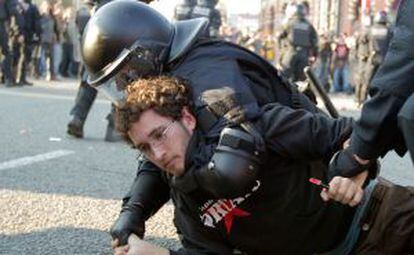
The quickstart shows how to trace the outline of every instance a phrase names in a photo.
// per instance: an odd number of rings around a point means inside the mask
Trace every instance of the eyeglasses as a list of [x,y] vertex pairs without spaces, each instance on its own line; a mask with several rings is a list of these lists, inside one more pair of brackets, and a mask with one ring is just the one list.
[[168,123],[165,127],[161,128],[156,128],[159,129],[154,131],[150,136],[151,136],[151,140],[150,140],[146,143],[138,146],[137,148],[139,151],[139,153],[143,154],[148,157],[150,157],[154,156],[154,150],[158,148],[163,145],[166,141],[168,137],[168,132],[176,121],[177,120],[172,120],[172,121]]

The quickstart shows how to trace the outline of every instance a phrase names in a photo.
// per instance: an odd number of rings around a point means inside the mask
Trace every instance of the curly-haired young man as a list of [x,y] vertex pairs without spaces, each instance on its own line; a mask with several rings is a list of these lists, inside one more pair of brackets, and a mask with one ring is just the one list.
[[[266,146],[266,156],[258,163],[260,170],[248,192],[236,198],[215,198],[203,189],[188,190],[179,182],[189,176],[210,178],[208,175],[200,177],[200,159],[208,139],[198,125],[198,121],[193,113],[191,90],[186,81],[177,78],[161,76],[157,78],[141,79],[128,86],[125,107],[116,112],[117,127],[127,141],[135,147],[144,156],[163,171],[156,193],[151,195],[151,199],[166,202],[170,197],[175,205],[175,224],[182,237],[183,248],[177,251],[170,251],[139,239],[135,234],[130,234],[127,245],[119,246],[116,240],[113,244],[115,254],[232,254],[236,251],[246,254],[312,254],[333,251],[333,254],[345,254],[364,246],[364,233],[360,234],[360,223],[368,221],[374,227],[385,218],[390,217],[401,223],[406,219],[402,215],[386,211],[383,206],[407,207],[414,208],[413,193],[407,189],[374,181],[365,188],[365,199],[362,187],[366,180],[366,172],[353,178],[333,177],[329,188],[324,194],[341,203],[329,202],[320,196],[321,189],[307,182],[312,177],[326,178],[329,173],[311,167],[311,161],[330,157],[342,143],[340,137],[344,130],[351,122],[345,118],[331,119],[321,114],[312,114],[303,110],[295,110],[279,104],[271,104],[263,107],[263,115],[252,124],[263,136]],[[219,141],[214,141],[216,154],[224,153],[232,154],[234,166],[245,159],[245,150],[249,150],[249,131],[239,127],[223,133]],[[412,251],[414,246],[408,242],[402,251],[385,248],[375,251],[387,251],[383,254],[399,254],[404,251]],[[396,227],[389,230],[378,232],[378,236],[398,236]],[[147,210],[146,219],[157,211],[142,204],[137,204],[141,211]],[[385,194],[384,203],[378,202],[378,194]],[[405,230],[413,232],[413,224],[408,224]],[[312,146],[317,139],[321,146]],[[220,158],[215,159],[214,163],[219,164]],[[412,217],[414,209],[407,213]]]

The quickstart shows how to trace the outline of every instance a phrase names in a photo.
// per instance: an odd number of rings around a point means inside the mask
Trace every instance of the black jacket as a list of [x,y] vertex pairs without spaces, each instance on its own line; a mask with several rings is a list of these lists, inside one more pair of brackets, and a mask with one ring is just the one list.
[[[314,114],[304,110],[295,110],[276,103],[263,106],[263,115],[254,123],[264,136],[268,150],[267,159],[261,168],[259,177],[249,193],[234,199],[212,199],[201,190],[186,193],[174,187],[174,183],[168,181],[175,208],[175,224],[181,235],[184,248],[172,253],[193,255],[210,254],[224,255],[231,254],[236,249],[246,254],[311,254],[328,251],[338,245],[348,230],[354,210],[336,203],[324,203],[320,197],[320,188],[313,186],[307,181],[312,177],[325,179],[327,174],[320,168],[314,168],[310,162],[329,156],[339,148],[347,129],[352,124],[349,119],[333,120],[322,114]],[[197,154],[205,141],[200,130],[194,136],[187,151],[186,169],[195,169],[190,166],[199,160]]]
[[[278,120],[274,119],[273,130],[268,134],[270,139],[274,140],[271,146],[278,154],[282,165],[277,164],[277,171],[264,172],[270,176],[263,179],[285,183],[281,187],[298,196],[303,194],[289,185],[302,183],[304,189],[310,188],[305,179],[306,173],[310,167],[309,160],[327,158],[337,149],[338,141],[332,141],[338,138],[344,127],[345,122],[325,123],[323,116],[315,113],[310,114],[303,111],[291,113],[289,109],[297,103],[314,112],[318,110],[301,94],[296,94],[293,87],[283,80],[269,63],[256,55],[238,46],[229,43],[218,41],[206,41],[200,40],[185,55],[168,67],[169,73],[188,79],[191,83],[193,88],[195,105],[195,112],[198,118],[206,104],[203,98],[204,93],[212,89],[227,87],[234,90],[239,105],[243,107],[249,120],[256,122],[264,116],[265,110],[264,106],[277,101],[280,105],[271,107],[280,110],[277,114]],[[143,159],[140,163],[136,179],[129,193],[124,199],[124,206],[134,202],[139,202],[145,209],[145,219],[153,214],[168,200],[170,193],[169,185],[164,181],[159,170],[150,162]],[[210,254],[201,250],[210,248],[213,254],[227,254],[228,248],[215,248],[202,244],[204,237],[208,239],[212,246],[216,245],[220,247],[243,248],[252,253],[253,246],[243,246],[242,243],[249,238],[246,232],[230,243],[226,237],[214,231],[210,239],[210,236],[196,238],[197,234],[192,230],[185,229],[184,226],[197,229],[201,224],[196,213],[180,213],[184,199],[193,199],[183,197],[178,193],[172,195],[178,209],[176,219],[179,230],[186,231],[186,240],[182,243],[188,247],[196,246],[199,254]],[[202,133],[205,140],[214,141],[219,135],[223,127],[228,124],[224,118],[220,119]],[[194,158],[190,161],[201,165],[207,163],[213,152],[214,146],[202,145],[199,150],[203,155]],[[337,235],[332,233],[331,239],[317,247],[312,244],[303,251],[324,250],[332,247],[335,243]],[[261,216],[265,217],[266,206],[272,206],[275,202],[267,203],[272,200],[267,196],[262,209],[257,209]],[[298,198],[300,203],[288,203],[289,206],[307,206],[308,198]],[[273,184],[263,182],[264,188],[260,192],[267,191]],[[288,239],[278,243],[288,251]],[[276,221],[273,225],[275,233],[281,233],[281,228],[275,227]],[[337,227],[341,229],[340,224],[333,226],[332,232],[338,231]],[[203,235],[212,231],[201,228]],[[319,210],[317,204],[312,204],[312,209]],[[276,184],[275,190],[269,191],[276,193],[279,188]],[[272,133],[284,138],[271,137]],[[151,187],[142,184],[151,182]],[[306,236],[308,229],[301,233]],[[268,131],[272,127],[262,127]],[[302,173],[300,177],[293,173]],[[298,208],[291,209],[299,213]],[[284,178],[278,180],[278,175]],[[302,141],[303,136],[308,139]],[[302,132],[300,136],[296,132]],[[260,221],[264,219],[254,218]],[[190,210],[199,209],[195,207]]]
[[360,118],[357,122],[352,135],[350,149],[356,154],[365,159],[373,159],[386,154],[388,150],[395,149],[399,155],[403,155],[406,151],[404,141],[398,127],[397,115],[403,105],[407,99],[414,91],[414,49],[412,45],[414,38],[414,1],[407,0],[403,0],[400,5],[396,22],[393,32],[393,36],[383,63],[378,70],[371,83],[369,92],[371,99],[364,104]]

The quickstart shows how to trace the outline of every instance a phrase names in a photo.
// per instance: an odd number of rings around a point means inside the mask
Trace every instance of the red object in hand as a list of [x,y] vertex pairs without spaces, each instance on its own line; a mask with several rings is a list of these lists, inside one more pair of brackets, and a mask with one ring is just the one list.
[[309,182],[318,186],[320,186],[324,188],[329,189],[329,185],[324,183],[320,180],[315,178],[311,178],[310,177]]

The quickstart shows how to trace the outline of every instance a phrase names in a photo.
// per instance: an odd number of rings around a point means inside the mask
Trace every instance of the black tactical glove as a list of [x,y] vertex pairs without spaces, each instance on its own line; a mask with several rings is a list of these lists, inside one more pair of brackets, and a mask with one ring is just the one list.
[[126,204],[123,208],[117,220],[115,221],[110,230],[110,233],[113,239],[119,239],[119,246],[125,245],[128,243],[128,239],[131,233],[135,234],[142,239],[144,237],[145,229],[145,219],[143,213],[143,208],[139,205],[130,205]]
[[376,160],[372,160],[367,164],[364,165],[359,163],[354,156],[354,154],[349,149],[345,149],[337,152],[332,158],[329,165],[329,177],[332,178],[335,176],[352,177],[366,170],[370,171],[369,172],[369,179],[375,178],[378,174],[379,168],[379,164]]

